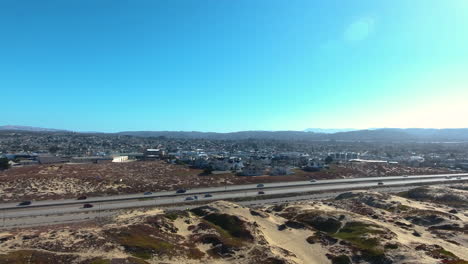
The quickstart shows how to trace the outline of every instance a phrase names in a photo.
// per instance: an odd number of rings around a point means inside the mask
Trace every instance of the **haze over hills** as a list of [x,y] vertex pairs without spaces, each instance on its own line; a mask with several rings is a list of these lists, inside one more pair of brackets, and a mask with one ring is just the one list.
[[0,126],[0,130],[15,130],[22,131],[41,132],[64,132],[68,130],[56,129],[48,128],[34,127],[30,126],[12,125],[3,125],[5,126]]
[[330,128],[326,129],[322,128],[308,128],[303,131],[305,132],[324,133],[331,134],[331,133],[344,132],[355,131],[359,129],[347,128]]
[[438,141],[468,141],[468,129],[464,128],[460,129],[426,129],[414,128],[410,129],[388,128],[383,129],[367,130],[360,130],[332,133],[320,133],[297,131],[245,131],[226,133],[204,132],[182,132],[160,131],[137,131],[119,132],[118,134],[124,135],[141,136],[147,137],[151,136],[155,137],[160,136],[180,138],[201,138],[214,139],[235,140],[252,138],[257,139],[301,140],[334,140],[357,141],[427,141],[431,142]]
[[[125,131],[114,133],[104,133],[107,134],[124,135],[142,137],[161,137],[192,139],[238,140],[247,139],[265,139],[288,140],[314,140],[321,141],[326,140],[349,141],[406,141],[425,142],[468,141],[468,128],[446,129],[434,129],[412,128],[405,129],[397,128],[381,128],[383,129],[359,130],[332,133],[331,131],[327,133],[322,133],[299,131],[244,131],[224,133],[210,132],[186,131]],[[48,132],[63,132],[67,133],[71,131],[57,129],[22,126],[7,125],[5,126],[0,126],[0,131]],[[80,133],[100,133],[98,132],[77,132]]]

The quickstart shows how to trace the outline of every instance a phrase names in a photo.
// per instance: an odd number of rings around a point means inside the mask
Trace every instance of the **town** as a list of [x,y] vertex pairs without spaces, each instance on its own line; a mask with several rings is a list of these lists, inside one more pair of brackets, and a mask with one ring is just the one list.
[[461,171],[468,170],[468,143],[455,143],[361,142],[258,139],[225,140],[203,139],[186,139],[161,137],[144,137],[98,133],[44,132],[0,131],[0,158],[7,161],[7,166],[12,168],[24,166],[65,163],[70,164],[99,163],[120,163],[157,160],[203,170],[207,174],[217,174],[231,172],[239,176],[252,176],[269,175],[274,176],[294,174],[297,169],[312,172],[327,169],[331,163],[343,165],[362,163],[402,166],[410,168],[434,168]]

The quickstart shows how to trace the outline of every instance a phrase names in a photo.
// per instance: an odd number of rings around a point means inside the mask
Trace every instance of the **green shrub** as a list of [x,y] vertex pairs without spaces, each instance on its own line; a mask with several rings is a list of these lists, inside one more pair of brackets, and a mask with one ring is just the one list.
[[335,257],[331,258],[332,264],[351,264],[351,261],[349,257],[345,255],[340,255]]
[[244,224],[238,217],[226,214],[217,214],[213,213],[205,216],[204,219],[209,222],[221,228],[227,232],[232,236],[238,238],[247,239],[252,241],[253,237],[249,231],[244,228]]
[[394,243],[396,244],[392,244],[390,243],[388,244],[387,244],[383,247],[386,249],[398,249],[398,244]]
[[178,218],[178,214],[176,213],[168,213],[164,215],[165,217],[173,221],[177,219]]
[[383,251],[380,246],[378,238],[367,238],[367,234],[382,234],[384,231],[374,229],[378,226],[361,222],[349,222],[338,232],[332,235],[333,237],[348,241],[361,250],[366,251],[366,255],[370,257],[382,255]]
[[93,261],[89,264],[110,264],[110,260],[99,258],[92,260]]

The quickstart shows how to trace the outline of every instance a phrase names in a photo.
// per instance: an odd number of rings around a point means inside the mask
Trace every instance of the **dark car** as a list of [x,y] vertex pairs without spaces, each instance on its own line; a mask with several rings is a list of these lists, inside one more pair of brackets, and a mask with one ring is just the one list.
[[317,182],[317,180],[313,179],[309,181],[313,183]]
[[263,191],[259,191],[258,194],[261,195],[266,193]]
[[213,195],[209,194],[205,194],[204,197],[206,198],[213,197]]
[[188,201],[194,200],[194,198],[192,197],[186,197],[185,200]]
[[178,193],[184,193],[187,191],[184,189],[179,189],[175,192]]
[[264,184],[259,184],[255,187],[260,188],[264,187]]
[[83,208],[92,208],[93,206],[94,205],[87,203],[89,204],[85,204],[84,203]]
[[19,203],[18,206],[24,206],[31,205],[32,202],[30,201],[23,201]]
[[87,198],[87,196],[80,196],[76,199],[79,200],[86,200]]
[[384,185],[384,183],[382,182],[378,182],[378,185]]
[[151,195],[153,193],[151,192],[145,192],[144,195]]

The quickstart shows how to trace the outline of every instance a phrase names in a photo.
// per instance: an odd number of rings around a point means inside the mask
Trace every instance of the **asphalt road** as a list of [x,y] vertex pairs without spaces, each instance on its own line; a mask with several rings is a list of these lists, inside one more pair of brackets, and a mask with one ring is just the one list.
[[[84,221],[104,219],[109,216],[117,215],[127,209],[113,210],[104,210],[103,207],[97,211],[95,206],[94,210],[80,210],[74,213],[62,213],[59,208],[55,213],[44,215],[27,216],[8,218],[10,217],[5,217],[1,218],[0,229],[25,228],[25,227],[44,226],[62,224],[81,222]],[[335,197],[344,191],[340,191],[331,191],[308,194],[298,194],[294,196],[242,201],[235,203],[249,207],[258,207],[270,204],[277,204],[289,202],[308,200],[330,199]],[[415,185],[395,186],[382,186],[374,186],[373,190],[378,192],[395,193],[410,190]],[[187,203],[185,204],[180,204],[165,206],[164,210],[181,210],[190,209],[201,205],[200,204],[194,203]],[[450,183],[436,183],[439,185],[447,185]]]
[[[128,194],[97,197],[89,197],[85,200],[68,199],[58,200],[52,200],[34,201],[30,206],[24,206],[24,208],[44,207],[66,205],[90,203],[107,202],[117,201],[122,202],[128,200],[137,200],[146,198],[177,199],[176,197],[184,197],[188,195],[202,195],[206,193],[210,193],[219,197],[218,194],[221,195],[226,192],[242,192],[252,190],[254,191],[258,189],[257,184],[250,184],[246,185],[232,185],[221,187],[212,187],[192,189],[187,190],[186,193],[178,194],[173,191],[154,192],[150,195],[145,195],[141,193],[135,194]],[[306,181],[282,182],[274,183],[264,183],[262,188],[266,190],[273,189],[309,187],[313,187],[325,185],[350,184],[369,182],[373,182],[375,183],[381,181],[389,182],[408,181],[414,181],[426,179],[444,179],[448,177],[452,178],[446,180],[453,180],[459,177],[465,178],[468,177],[468,173],[462,174],[448,174],[430,175],[408,176],[367,177],[363,178],[342,179],[326,180],[322,180],[314,182]],[[0,205],[0,210],[5,209],[19,209],[18,203],[4,203]]]
[[[5,206],[1,210],[1,218],[0,227],[10,227],[28,225],[40,225],[50,223],[83,221],[92,218],[112,215],[111,211],[128,208],[162,206],[168,206],[185,208],[197,202],[209,202],[215,200],[238,198],[254,199],[256,197],[266,195],[283,195],[296,193],[298,196],[275,198],[276,202],[296,200],[305,196],[300,193],[321,192],[316,194],[321,197],[327,193],[334,193],[339,190],[371,188],[400,188],[420,184],[443,184],[468,180],[468,173],[454,177],[452,174],[450,179],[445,178],[446,175],[428,176],[393,177],[352,179],[351,183],[347,180],[336,180],[320,181],[320,184],[307,182],[294,182],[283,185],[279,183],[265,184],[263,188],[258,188],[254,185],[234,186],[226,189],[217,187],[191,190],[184,194],[175,195],[172,191],[170,196],[146,195],[125,195],[132,198],[128,199],[107,199],[91,198],[78,204],[76,200],[68,200],[54,201],[38,207],[22,207],[16,206],[12,208]],[[95,205],[91,208],[82,208],[83,203],[90,203]],[[250,201],[250,204],[261,203],[273,199]],[[205,197],[198,193],[212,193],[212,197]],[[380,180],[385,185],[377,185]],[[258,194],[262,190],[265,194]],[[249,203],[248,200],[240,203]],[[186,200],[189,196],[192,200]]]

